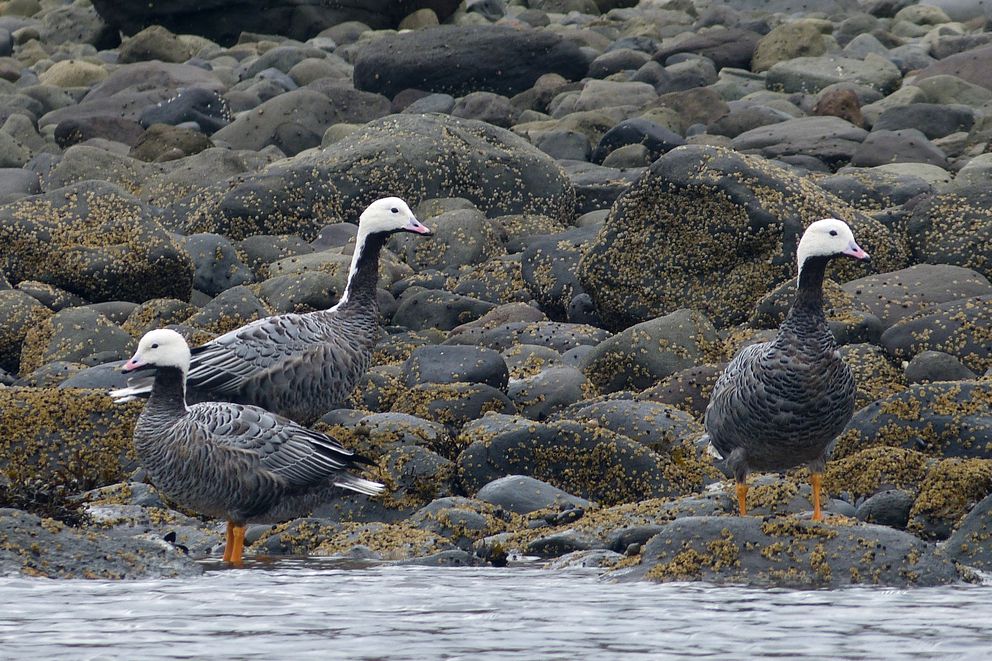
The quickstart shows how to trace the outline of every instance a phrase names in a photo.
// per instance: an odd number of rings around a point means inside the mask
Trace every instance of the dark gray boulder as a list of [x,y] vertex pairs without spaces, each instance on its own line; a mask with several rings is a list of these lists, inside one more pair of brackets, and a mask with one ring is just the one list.
[[36,326],[51,315],[51,311],[36,299],[23,291],[8,289],[0,291],[0,317],[3,321],[0,327],[0,368],[16,373],[19,368],[22,344],[30,329]]
[[194,273],[193,288],[209,295],[214,296],[229,288],[252,282],[254,277],[250,269],[241,262],[234,247],[222,236],[207,233],[190,235],[183,240],[184,247],[194,263]]
[[486,433],[479,429],[462,435],[472,443],[458,456],[459,480],[467,492],[473,494],[494,480],[507,475],[526,475],[549,483],[563,490],[597,502],[609,504],[676,495],[699,486],[701,476],[676,464],[670,457],[654,453],[645,446],[621,435],[591,424],[565,420],[550,424],[535,423],[514,426],[502,431]]
[[587,393],[591,390],[591,386],[583,373],[578,368],[565,366],[544,369],[536,374],[511,381],[507,389],[508,394],[520,414],[531,419],[541,421],[546,420],[559,411],[586,397]]
[[704,315],[690,310],[678,310],[670,314],[637,324],[613,336],[596,346],[583,360],[583,370],[592,383],[604,393],[627,389],[641,390],[674,373],[701,363],[705,352],[712,349],[717,339],[716,329]]
[[882,321],[886,329],[904,318],[913,317],[945,303],[967,298],[992,295],[992,286],[986,277],[970,269],[948,264],[917,264],[904,269],[866,276],[843,283],[842,289],[853,296],[855,305],[866,309]]
[[982,373],[992,365],[992,343],[989,339],[989,330],[992,325],[992,295],[962,299],[939,304],[915,316],[902,319],[889,328],[882,334],[880,343],[890,355],[898,359],[909,360],[922,351],[942,351],[957,357],[968,368],[977,373]]
[[83,308],[67,308],[43,320],[26,335],[22,349],[20,370],[25,374],[53,361],[60,361],[80,363],[90,366],[129,358],[136,346],[136,340],[122,329],[94,310]]
[[988,211],[992,206],[992,192],[986,184],[980,183],[932,196],[915,207],[907,227],[910,243],[916,261],[937,264],[951,264],[973,269],[987,278],[992,276],[992,224],[988,220]]
[[894,163],[923,163],[944,168],[949,168],[947,156],[926,137],[922,132],[914,128],[886,131],[874,129],[857,148],[851,156],[850,163],[852,167],[870,167]]
[[578,262],[598,233],[598,226],[572,228],[559,233],[535,237],[528,241],[521,260],[521,274],[528,290],[541,305],[542,309],[554,319],[565,319],[569,305],[576,296],[584,293],[577,276]]
[[42,518],[15,509],[0,509],[0,575],[84,579],[152,579],[186,577],[202,574],[203,568],[175,547],[163,541],[144,538],[101,535],[87,531],[68,527],[60,522]]
[[915,103],[887,108],[872,125],[872,132],[883,130],[890,131],[911,128],[919,130],[929,139],[944,137],[952,133],[969,131],[975,122],[975,111],[970,106],[947,104]]
[[865,522],[888,526],[900,530],[904,530],[908,524],[910,513],[914,500],[914,495],[904,490],[898,489],[889,489],[874,494],[863,501],[856,509],[856,517]]
[[127,34],[132,34],[150,25],[161,25],[178,34],[198,34],[225,44],[233,44],[242,32],[284,35],[302,41],[314,36],[323,30],[341,23],[357,21],[374,28],[396,28],[405,16],[421,7],[433,9],[441,21],[447,18],[459,5],[455,0],[405,0],[398,2],[387,0],[340,0],[330,4],[321,0],[281,0],[261,2],[254,0],[238,0],[232,3],[225,0],[192,1],[188,0],[173,1],[166,5],[133,3],[126,0],[97,0],[92,4],[110,26]]
[[977,374],[963,365],[958,358],[942,351],[925,350],[917,354],[910,360],[905,369],[905,378],[908,383],[914,383],[938,381],[969,380],[977,378]]
[[615,150],[624,146],[637,144],[642,145],[647,149],[649,160],[653,161],[663,154],[678,146],[685,144],[685,140],[676,133],[665,127],[643,118],[632,118],[621,122],[606,132],[600,140],[592,155],[592,161],[601,164],[607,156]]
[[910,534],[887,527],[867,524],[820,523],[790,518],[763,519],[755,517],[688,517],[671,522],[642,547],[640,564],[607,575],[617,581],[651,580],[660,582],[698,580],[722,584],[743,584],[767,587],[835,587],[864,584],[898,587],[943,585],[959,582],[963,578],[952,561],[929,544]]
[[413,205],[430,198],[465,197],[487,216],[526,213],[544,214],[563,223],[571,219],[574,208],[574,192],[570,183],[556,163],[525,140],[499,128],[484,123],[441,115],[399,114],[373,121],[326,149],[277,162],[260,173],[234,178],[206,189],[171,206],[166,213],[188,232],[216,232],[236,241],[255,234],[297,234],[310,240],[332,217],[354,221],[370,202],[386,194],[400,196]]
[[583,407],[568,416],[572,419],[589,422],[594,421],[603,427],[637,441],[657,452],[667,452],[680,443],[694,440],[703,434],[703,428],[691,415],[672,406],[653,401],[636,401],[619,399],[599,402]]
[[398,308],[393,316],[393,324],[412,330],[435,328],[442,330],[450,330],[460,325],[477,319],[487,312],[495,308],[495,304],[441,290],[430,290],[419,287],[410,287],[400,296]]
[[527,514],[537,510],[554,507],[565,508],[573,508],[577,507],[587,509],[593,506],[591,502],[568,493],[550,484],[526,475],[509,475],[492,481],[484,486],[476,493],[475,498],[492,504],[518,514]]
[[571,80],[578,80],[586,73],[588,62],[575,43],[549,31],[517,29],[506,26],[440,26],[432,28],[385,36],[370,42],[359,53],[355,62],[354,79],[356,88],[380,93],[390,97],[407,88],[414,88],[432,92],[443,92],[458,96],[477,91],[489,91],[509,96],[528,90],[542,74],[557,73]]
[[[872,267],[883,273],[906,265],[905,249],[886,227],[818,188],[810,179],[799,177],[767,161],[716,147],[684,146],[665,154],[614,204],[600,233],[579,264],[579,279],[608,328],[621,328],[687,307],[703,311],[718,327],[737,323],[749,317],[756,301],[795,273],[795,248],[806,224],[820,218],[839,217],[847,220],[859,242],[872,254]],[[831,266],[830,276],[843,280],[863,275],[865,266],[844,261]]]
[[493,350],[469,346],[449,346],[429,345],[414,349],[410,357],[403,365],[404,381],[408,387],[423,383],[453,383],[457,382],[482,383],[505,391],[509,377],[507,366],[502,357]]
[[839,117],[827,116],[823,117],[812,116],[793,119],[752,129],[734,137],[732,142],[734,149],[747,153],[759,154],[767,158],[780,158],[798,155],[812,156],[835,168],[848,163],[868,135],[866,131]]
[[941,382],[911,385],[907,389],[874,402],[855,413],[845,432],[838,438],[833,453],[834,458],[844,457],[867,447],[885,445],[917,450],[936,457],[987,457],[992,450],[992,382],[986,380]]

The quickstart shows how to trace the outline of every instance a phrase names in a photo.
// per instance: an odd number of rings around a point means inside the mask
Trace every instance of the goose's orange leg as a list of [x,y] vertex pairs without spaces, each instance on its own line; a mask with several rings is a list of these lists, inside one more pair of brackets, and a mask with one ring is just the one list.
[[736,493],[740,516],[746,516],[746,497],[748,490],[747,482],[736,482]]
[[223,560],[226,562],[231,562],[231,554],[233,549],[234,535],[233,530],[234,526],[233,522],[229,521],[228,520],[226,528],[226,537]]
[[821,509],[821,495],[822,473],[818,472],[812,472],[810,479],[812,490],[813,511],[812,520],[817,521],[822,521],[823,517]]
[[233,547],[231,552],[231,556],[229,560],[234,566],[242,566],[242,559],[246,526],[234,524],[233,527]]

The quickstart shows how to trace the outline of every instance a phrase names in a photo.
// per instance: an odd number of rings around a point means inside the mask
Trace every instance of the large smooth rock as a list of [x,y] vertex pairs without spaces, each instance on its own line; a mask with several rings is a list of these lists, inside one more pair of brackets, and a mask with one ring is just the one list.
[[341,0],[331,3],[320,0],[285,0],[267,1],[243,0],[235,4],[224,2],[199,2],[191,0],[175,0],[165,4],[130,2],[126,0],[94,0],[93,5],[108,24],[130,35],[150,25],[161,25],[178,34],[198,34],[222,43],[234,43],[242,32],[284,35],[293,39],[305,40],[332,26],[351,21],[357,21],[374,28],[396,28],[404,17],[420,8],[431,8],[442,21],[451,15],[458,6],[457,0],[412,0],[399,3],[388,0]]
[[440,26],[432,28],[385,36],[371,42],[360,51],[355,63],[354,78],[356,88],[380,93],[390,97],[409,87],[431,92],[442,92],[460,96],[477,91],[488,91],[510,96],[529,89],[540,76],[547,73],[557,73],[570,80],[577,80],[586,73],[588,63],[577,44],[550,31],[519,29],[501,26]]
[[354,221],[370,202],[386,193],[398,196],[413,205],[428,198],[465,197],[489,217],[519,213],[539,213],[565,223],[571,219],[575,203],[575,192],[564,173],[550,157],[510,132],[479,121],[455,119],[449,116],[399,114],[373,121],[324,150],[279,161],[258,174],[229,179],[172,206],[168,212],[189,232],[216,232],[236,241],[255,234],[297,234],[310,239],[333,217]]
[[820,523],[790,518],[726,517],[686,517],[668,524],[643,546],[639,564],[629,569],[612,572],[610,576],[619,581],[650,580],[659,582],[701,580],[713,583],[742,584],[769,587],[836,587],[861,584],[881,585],[897,587],[953,584],[963,579],[952,561],[929,544],[910,534],[882,526],[866,524]]
[[474,497],[518,514],[527,514],[534,511],[550,507],[574,507],[589,508],[593,504],[589,501],[570,494],[549,484],[525,475],[508,475],[484,485]]
[[[871,267],[881,272],[904,267],[907,257],[901,242],[881,224],[817,187],[808,178],[801,178],[763,160],[716,147],[685,146],[663,155],[614,205],[598,237],[579,264],[579,279],[607,327],[621,328],[684,308],[702,310],[718,327],[738,323],[749,317],[757,300],[795,274],[795,248],[807,223],[826,217],[844,218],[873,259]],[[843,280],[864,274],[865,265],[845,260],[833,263],[830,276]]]
[[139,302],[158,297],[190,298],[194,266],[187,254],[178,247],[170,236],[150,215],[146,205],[116,186],[104,182],[88,181],[18,201],[0,208],[0,269],[15,281],[32,279],[51,284],[79,295],[90,301],[126,300]]
[[759,154],[767,158],[779,158],[799,155],[816,157],[829,166],[844,165],[849,161],[869,134],[864,130],[839,117],[828,116],[820,117],[812,116],[798,118],[758,127],[737,135],[732,142],[734,149],[748,153]]
[[924,313],[939,305],[960,299],[992,295],[992,284],[982,275],[966,268],[944,264],[919,264],[900,270],[867,276],[849,281],[842,285],[843,290],[852,295],[856,305],[867,310],[880,319],[885,327],[889,327],[902,319]]
[[965,565],[985,571],[992,571],[992,544],[988,544],[992,537],[992,495],[989,495],[976,505],[964,518],[944,546],[945,552],[953,559]]
[[136,340],[104,316],[89,308],[66,308],[45,319],[29,330],[25,337],[21,355],[20,367],[22,374],[27,374],[49,363],[60,361],[78,363],[90,366],[128,358],[135,348]]
[[505,391],[509,376],[505,361],[498,353],[492,350],[469,346],[449,346],[430,345],[416,348],[403,366],[405,384],[410,387],[423,383],[481,383]]
[[853,82],[870,87],[884,94],[889,94],[897,89],[902,79],[901,71],[888,60],[878,55],[871,54],[864,60],[856,60],[833,55],[818,57],[801,57],[780,62],[772,66],[767,73],[766,83],[769,89],[789,93],[793,92],[814,93],[835,83]]
[[986,45],[960,53],[950,55],[936,62],[917,74],[915,80],[919,80],[938,75],[951,75],[973,84],[992,90],[992,46]]

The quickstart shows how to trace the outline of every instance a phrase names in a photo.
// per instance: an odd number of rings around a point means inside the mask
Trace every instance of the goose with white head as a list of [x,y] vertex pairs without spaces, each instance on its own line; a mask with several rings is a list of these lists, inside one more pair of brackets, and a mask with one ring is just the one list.
[[793,305],[772,341],[745,347],[732,360],[715,385],[704,418],[706,434],[712,448],[734,474],[740,515],[746,515],[747,476],[752,471],[782,471],[805,463],[810,467],[814,521],[823,519],[820,495],[823,472],[832,444],[854,414],[855,384],[850,370],[841,357],[823,311],[823,282],[827,265],[832,259],[845,256],[864,261],[870,257],[857,243],[849,226],[841,220],[829,218],[812,223],[802,236],[797,251],[799,274],[797,291]]
[[185,393],[186,377],[192,355],[184,337],[167,328],[148,332],[139,343],[136,353],[122,368],[126,372],[155,369],[151,394],[134,429],[134,444],[141,463],[155,487],[174,502],[202,514],[228,521],[224,560],[239,565],[242,561],[245,528],[248,522],[273,523],[305,515],[344,488],[368,495],[380,494],[384,486],[349,473],[347,469],[369,461],[342,447],[337,441],[258,407],[224,402],[207,402],[187,406]]
[[[417,219],[407,204],[401,198],[387,197],[373,202],[361,215],[346,288],[337,304],[326,310],[302,314],[290,313],[267,317],[231,331],[193,349],[188,376],[190,401],[209,401],[218,400],[255,405],[308,425],[344,401],[370,365],[372,352],[380,333],[380,319],[377,291],[380,252],[389,236],[402,231],[428,236],[432,232]],[[118,402],[149,395],[152,387],[145,379],[109,393]]]

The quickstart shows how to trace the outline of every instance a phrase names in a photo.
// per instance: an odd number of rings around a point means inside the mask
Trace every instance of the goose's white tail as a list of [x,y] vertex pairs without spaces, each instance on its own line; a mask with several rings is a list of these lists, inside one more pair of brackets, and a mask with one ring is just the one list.
[[132,379],[127,387],[110,390],[107,394],[113,399],[115,403],[122,403],[141,398],[145,398],[149,397],[152,389],[153,378],[144,378],[142,379]]
[[368,480],[347,473],[343,473],[334,477],[338,478],[334,481],[335,486],[341,487],[371,496],[377,495],[383,492],[385,488],[383,484]]

